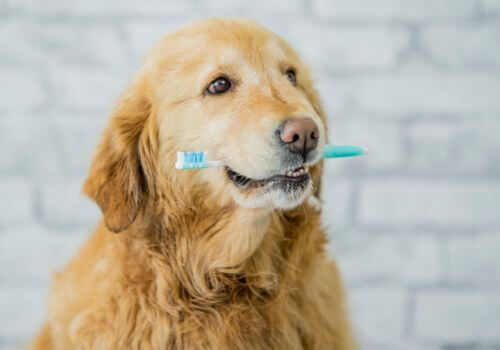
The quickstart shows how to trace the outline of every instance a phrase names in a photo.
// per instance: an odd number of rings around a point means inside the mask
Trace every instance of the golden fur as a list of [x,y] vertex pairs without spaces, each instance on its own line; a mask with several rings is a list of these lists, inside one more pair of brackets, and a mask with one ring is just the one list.
[[[47,321],[29,348],[36,349],[329,349],[356,349],[346,313],[342,285],[336,266],[328,260],[325,252],[326,236],[321,227],[320,211],[307,196],[319,197],[321,162],[317,158],[309,169],[314,186],[299,197],[285,200],[278,196],[238,192],[222,168],[180,172],[173,167],[177,150],[208,150],[214,159],[221,159],[249,176],[262,176],[272,172],[274,151],[266,139],[274,128],[288,116],[310,116],[320,127],[322,146],[326,139],[325,116],[307,70],[292,49],[280,38],[252,22],[226,19],[212,19],[197,22],[163,38],[148,57],[142,68],[114,111],[92,164],[84,190],[101,208],[104,220],[79,254],[54,278]],[[237,78],[236,90],[221,96],[207,96],[202,93],[209,82],[222,74]],[[293,86],[282,74],[290,65],[297,70],[297,86]]]

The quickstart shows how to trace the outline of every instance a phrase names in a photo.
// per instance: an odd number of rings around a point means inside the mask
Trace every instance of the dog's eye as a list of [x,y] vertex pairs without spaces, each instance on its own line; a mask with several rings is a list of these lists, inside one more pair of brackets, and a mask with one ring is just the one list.
[[231,84],[229,80],[223,77],[219,77],[210,83],[207,89],[208,93],[213,94],[220,94],[226,92],[231,86]]
[[294,70],[290,69],[291,70],[286,71],[285,76],[286,74],[287,79],[294,85],[296,85],[296,74]]

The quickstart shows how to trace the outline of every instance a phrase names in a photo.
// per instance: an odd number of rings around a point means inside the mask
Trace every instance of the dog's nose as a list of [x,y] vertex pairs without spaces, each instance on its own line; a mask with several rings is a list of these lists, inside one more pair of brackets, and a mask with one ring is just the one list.
[[317,125],[311,118],[307,117],[308,118],[291,118],[284,121],[278,129],[280,140],[287,145],[288,149],[293,152],[300,153],[303,155],[304,159],[308,153],[316,148],[319,136],[319,131]]

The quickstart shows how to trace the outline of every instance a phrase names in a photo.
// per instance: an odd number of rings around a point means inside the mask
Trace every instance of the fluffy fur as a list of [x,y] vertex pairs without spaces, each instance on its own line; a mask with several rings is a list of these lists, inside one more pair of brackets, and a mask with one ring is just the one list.
[[[278,152],[270,141],[277,126],[288,116],[310,116],[319,126],[322,146],[326,136],[326,119],[306,68],[283,40],[256,24],[242,20],[212,19],[194,23],[163,38],[148,57],[140,71],[114,111],[92,164],[84,190],[102,209],[103,220],[91,238],[64,270],[54,276],[47,321],[29,348],[37,349],[356,349],[345,309],[341,279],[334,263],[327,260],[325,249],[326,237],[321,227],[319,202],[321,163],[318,155],[309,166],[313,187],[291,197],[280,191],[240,191],[229,180],[223,168],[194,171],[174,170],[175,152],[179,150],[208,150],[214,159],[222,159],[233,168],[249,177],[264,178],[276,172]],[[234,90],[219,96],[207,96],[204,92],[208,83],[222,74],[234,78]],[[293,86],[282,74],[290,66],[296,70],[298,86]]]

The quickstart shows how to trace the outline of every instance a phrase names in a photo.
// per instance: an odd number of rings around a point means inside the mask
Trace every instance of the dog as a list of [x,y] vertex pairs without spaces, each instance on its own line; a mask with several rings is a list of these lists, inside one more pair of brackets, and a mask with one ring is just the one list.
[[[247,20],[215,18],[197,21],[163,37],[151,52],[114,110],[93,160],[83,190],[101,208],[103,219],[96,231],[75,257],[62,271],[54,275],[47,320],[29,349],[325,349],[348,350],[357,348],[347,313],[342,281],[336,266],[326,255],[327,238],[321,224],[320,196],[322,163],[321,150],[327,139],[327,120],[307,67],[284,40],[256,23]],[[176,151],[206,150],[211,158],[223,161],[224,167],[198,170],[175,170]]]

